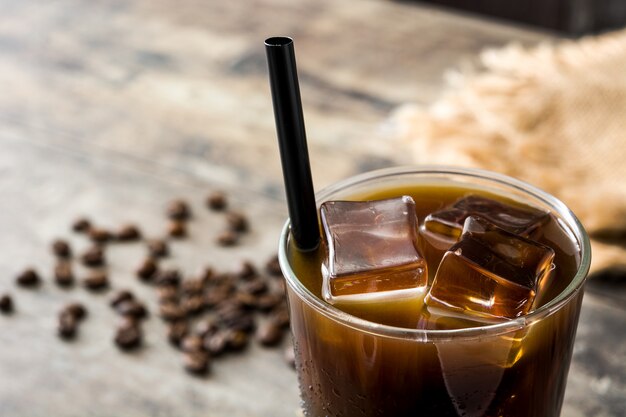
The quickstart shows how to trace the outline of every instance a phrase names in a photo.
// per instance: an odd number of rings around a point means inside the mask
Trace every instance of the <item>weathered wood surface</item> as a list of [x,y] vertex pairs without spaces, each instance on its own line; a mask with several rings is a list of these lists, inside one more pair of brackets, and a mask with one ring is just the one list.
[[[53,1],[0,0],[0,221],[0,292],[8,290],[16,297],[17,311],[12,317],[0,317],[0,416],[19,416],[296,416],[299,402],[295,374],[283,364],[280,351],[253,347],[247,354],[218,361],[208,379],[189,378],[180,368],[180,356],[163,341],[164,326],[154,317],[146,324],[147,346],[135,355],[120,354],[111,344],[114,317],[102,296],[93,296],[80,289],[61,291],[48,283],[36,292],[15,290],[11,280],[16,272],[33,263],[49,276],[52,263],[47,246],[52,237],[68,235],[68,223],[76,214],[89,213],[102,224],[113,226],[124,220],[136,220],[146,230],[160,232],[165,226],[162,213],[164,203],[175,196],[189,199],[197,208],[190,239],[174,245],[174,262],[190,274],[206,263],[230,270],[245,256],[260,262],[273,253],[285,212],[262,42],[269,35],[288,34],[295,37],[316,188],[364,170],[407,162],[402,151],[382,144],[381,124],[394,106],[405,101],[430,102],[441,92],[443,70],[471,59],[483,48],[515,41],[531,43],[546,39],[545,35],[487,23],[411,5],[371,0],[309,0],[298,2],[275,0],[228,2],[148,0]],[[622,416],[626,407],[626,330],[625,287],[619,283],[594,286],[585,299],[563,416]],[[229,189],[234,205],[255,216],[252,232],[235,251],[218,248],[212,241],[223,220],[201,209],[202,198],[210,189]],[[91,300],[92,312],[77,341],[68,345],[55,339],[55,316],[63,301],[72,299]],[[112,248],[110,269],[115,287],[131,287],[155,306],[147,290],[133,280],[132,271],[143,250],[139,244]],[[85,242],[73,240],[77,248]]]

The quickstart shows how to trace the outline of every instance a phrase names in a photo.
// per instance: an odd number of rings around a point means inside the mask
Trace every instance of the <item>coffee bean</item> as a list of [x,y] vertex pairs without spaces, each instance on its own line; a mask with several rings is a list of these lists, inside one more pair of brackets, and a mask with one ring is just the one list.
[[201,336],[195,334],[191,334],[184,337],[181,343],[181,349],[186,352],[195,352],[204,350],[203,344],[203,340]]
[[84,217],[80,217],[76,219],[75,220],[72,225],[72,230],[76,232],[86,232],[91,228],[91,224],[90,220]]
[[180,321],[175,321],[169,324],[168,329],[167,335],[169,342],[175,346],[180,346],[183,339],[188,335],[189,331],[189,327],[188,323],[184,320],[178,320]]
[[216,312],[216,318],[220,324],[231,329],[246,332],[252,332],[255,328],[255,322],[253,316],[249,313],[243,310],[241,306],[235,305],[231,303],[231,304],[220,306]]
[[98,271],[93,272],[83,280],[83,284],[85,288],[91,291],[98,291],[106,289],[109,285],[109,281],[105,272]]
[[241,285],[240,285],[239,289],[241,292],[250,294],[257,295],[263,294],[268,292],[268,286],[267,282],[262,279],[254,279],[256,280],[249,281]]
[[73,285],[75,281],[70,262],[65,261],[61,261],[55,266],[54,275],[56,284],[61,287],[69,287]]
[[220,211],[226,208],[228,204],[226,196],[223,192],[216,191],[212,193],[207,197],[206,202],[207,207],[215,211]]
[[181,238],[186,236],[187,234],[185,223],[181,221],[171,221],[168,226],[167,233],[170,237],[177,238]]
[[138,320],[143,319],[149,314],[145,306],[141,303],[135,300],[126,300],[119,303],[115,308],[116,312],[121,315],[127,317],[131,317]]
[[184,367],[186,371],[192,374],[197,375],[203,375],[207,373],[209,369],[210,357],[206,352],[198,351],[193,352],[188,352],[184,353]]
[[239,212],[232,211],[226,214],[226,219],[230,230],[236,232],[246,232],[249,227],[248,221],[244,214]]
[[181,282],[181,290],[184,294],[191,295],[202,295],[204,291],[205,287],[205,282],[201,279],[188,279]]
[[175,220],[186,220],[191,216],[191,212],[189,207],[185,201],[181,200],[174,200],[169,203],[167,209],[167,215],[170,219]]
[[268,274],[272,276],[279,277],[283,277],[279,262],[278,255],[274,255],[269,259],[265,265],[265,269]]
[[246,332],[239,330],[227,330],[227,345],[230,350],[235,351],[239,351],[244,349],[248,345],[249,339],[248,335]]
[[258,301],[256,296],[252,294],[245,292],[236,292],[235,297],[236,301],[242,305],[246,310],[253,310],[257,308]]
[[201,273],[199,275],[198,280],[202,281],[204,285],[207,285],[214,281],[214,279],[216,275],[212,267],[205,267]]
[[74,317],[77,321],[81,321],[86,317],[88,313],[86,308],[83,304],[76,302],[72,303],[68,303],[62,310],[61,315],[68,314]]
[[127,321],[122,324],[116,331],[114,341],[118,348],[125,350],[130,350],[138,348],[141,344],[143,338],[141,330],[137,323],[131,321]]
[[256,307],[259,311],[264,312],[268,312],[272,310],[285,300],[285,296],[281,294],[275,293],[269,293],[261,295],[256,298]]
[[70,257],[71,255],[71,250],[70,246],[67,241],[59,239],[58,239],[53,242],[52,247],[52,251],[55,256],[59,258],[63,258],[65,259]]
[[157,274],[156,281],[157,286],[172,286],[179,287],[181,279],[179,271],[176,269],[169,269],[161,271]]
[[38,273],[32,268],[28,268],[19,274],[16,278],[16,284],[21,287],[28,288],[32,288],[37,286],[41,283],[41,279]]
[[237,273],[238,278],[244,280],[249,280],[257,276],[258,276],[258,274],[257,270],[253,264],[249,261],[244,261],[241,265],[239,270]]
[[152,281],[157,274],[158,270],[158,266],[155,260],[149,257],[148,256],[136,270],[136,276],[143,281]]
[[206,351],[213,357],[217,357],[224,353],[228,346],[228,332],[223,330],[215,333],[206,335],[203,339],[203,346]]
[[141,233],[139,229],[136,225],[132,224],[126,224],[119,229],[115,235],[116,239],[123,242],[134,241],[140,239]]
[[160,316],[163,320],[172,322],[173,321],[178,321],[186,317],[185,311],[177,304],[170,302],[161,304],[159,308]]
[[63,339],[67,340],[75,338],[77,332],[78,324],[78,319],[73,315],[66,312],[61,312],[58,323],[57,331],[59,336]]
[[238,234],[232,231],[228,230],[223,232],[218,235],[216,240],[219,245],[225,247],[234,246],[238,241]]
[[295,369],[296,368],[295,359],[295,351],[293,346],[291,345],[290,345],[285,349],[284,354],[284,359],[287,364],[291,367]]
[[269,319],[278,326],[282,328],[288,328],[290,323],[289,313],[286,307],[281,308],[276,309],[278,310],[273,311]]
[[88,232],[89,238],[95,243],[105,243],[111,240],[112,236],[111,232],[103,228],[95,227],[91,227]]
[[199,314],[204,310],[205,306],[205,301],[203,296],[199,295],[193,295],[195,296],[185,297],[181,300],[181,305],[183,310],[185,311],[186,315],[195,315]]
[[282,340],[284,332],[277,324],[271,321],[267,321],[259,326],[256,333],[256,338],[258,342],[264,346],[274,346],[280,343]]
[[7,294],[4,294],[0,296],[0,313],[7,314],[12,313],[14,309],[14,305],[11,296]]
[[126,301],[129,301],[134,300],[134,296],[132,292],[128,290],[120,290],[111,298],[110,302],[110,306],[114,308],[115,308],[122,303]]
[[173,303],[177,304],[179,299],[178,294],[178,290],[176,286],[168,285],[164,285],[157,288],[157,292],[159,303]]
[[164,240],[155,239],[149,241],[147,245],[149,254],[153,257],[158,258],[166,257],[169,253],[169,249],[167,244]]
[[105,262],[105,257],[102,248],[97,246],[93,246],[83,253],[81,257],[81,261],[85,266],[92,267],[102,266]]
[[217,332],[219,328],[215,320],[211,318],[206,318],[197,323],[195,327],[195,330],[197,334],[204,338]]

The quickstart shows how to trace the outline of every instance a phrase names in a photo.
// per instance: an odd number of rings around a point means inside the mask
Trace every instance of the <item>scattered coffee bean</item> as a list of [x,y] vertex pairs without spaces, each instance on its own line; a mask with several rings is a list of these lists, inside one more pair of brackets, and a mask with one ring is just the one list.
[[125,350],[131,350],[137,348],[141,345],[143,339],[141,330],[139,326],[136,322],[129,321],[125,321],[117,330],[115,335],[114,342],[120,349]]
[[241,265],[240,269],[237,273],[238,278],[244,280],[249,280],[258,276],[258,274],[257,270],[253,264],[249,261],[244,261]]
[[72,230],[76,232],[86,232],[91,228],[91,224],[90,220],[84,217],[80,217],[75,220],[72,225]]
[[152,281],[157,274],[158,270],[158,266],[155,260],[149,257],[148,256],[136,270],[136,276],[143,281]]
[[147,245],[149,254],[153,257],[158,258],[166,257],[169,253],[169,249],[167,243],[163,240],[155,239],[149,241]]
[[157,286],[173,286],[177,287],[180,285],[181,277],[179,271],[176,269],[167,269],[165,270],[161,271],[157,274],[156,281]]
[[66,261],[60,261],[55,267],[54,273],[55,281],[57,285],[64,288],[69,287],[73,285],[75,280],[70,263]]
[[170,302],[162,303],[159,307],[160,316],[163,320],[172,322],[181,320],[186,317],[185,311],[177,304]]
[[213,357],[217,357],[224,353],[228,346],[228,338],[229,332],[223,330],[215,333],[206,335],[203,339],[203,346],[206,351]]
[[78,324],[78,320],[75,316],[64,311],[63,310],[59,316],[57,331],[59,336],[63,339],[67,340],[75,338],[77,332]]
[[77,302],[73,302],[66,305],[62,310],[61,315],[68,314],[74,317],[78,321],[83,320],[88,315],[86,307],[82,304]]
[[16,278],[16,284],[21,287],[30,288],[38,286],[41,282],[41,279],[38,273],[32,268],[28,268],[19,274]]
[[206,318],[197,323],[195,327],[195,330],[197,334],[204,338],[217,332],[219,328],[215,320],[211,318]]
[[203,344],[203,340],[201,336],[195,334],[191,334],[184,337],[181,343],[181,349],[186,352],[193,352],[200,351],[204,350]]
[[244,214],[239,212],[232,211],[227,214],[226,219],[230,229],[235,232],[244,232],[248,230],[249,226],[248,221]]
[[207,373],[209,369],[210,357],[206,352],[198,351],[188,352],[184,353],[184,366],[185,370],[192,374],[197,375],[203,375]]
[[226,196],[223,192],[217,191],[212,193],[207,197],[206,202],[207,207],[215,211],[219,211],[224,210],[227,206],[228,202]]
[[167,208],[167,215],[170,219],[175,220],[184,220],[188,219],[191,215],[191,211],[187,203],[182,200],[175,200],[170,202]]
[[207,285],[214,281],[214,279],[216,275],[212,267],[205,267],[199,275],[198,280],[202,281],[204,285]]
[[131,317],[137,320],[143,319],[147,317],[148,312],[145,306],[141,303],[135,300],[126,300],[119,303],[115,308],[116,312],[121,315],[127,317]]
[[52,251],[55,256],[59,258],[63,258],[65,259],[70,257],[71,255],[71,250],[70,246],[67,241],[59,239],[58,239],[53,242],[52,247]]
[[7,294],[4,294],[0,296],[0,313],[7,314],[12,313],[14,309],[14,305],[11,296]]
[[253,310],[257,308],[258,301],[256,296],[252,294],[245,292],[236,292],[235,297],[236,301],[242,305],[246,310]]
[[95,227],[91,227],[88,232],[89,238],[95,243],[105,243],[109,241],[112,237],[112,234],[107,230],[103,228]]
[[93,272],[83,280],[83,284],[88,290],[93,291],[100,291],[105,289],[109,286],[109,282],[108,277],[105,272],[98,271]]
[[186,236],[187,234],[185,223],[181,221],[172,221],[169,225],[167,231],[167,232],[170,237],[177,238],[181,238]]
[[285,296],[281,294],[275,293],[270,293],[261,295],[256,298],[256,307],[259,311],[264,312],[269,312],[279,305],[279,304],[285,300]]
[[186,315],[198,315],[204,310],[205,306],[205,301],[203,295],[195,295],[188,297],[184,297],[181,301],[181,305],[183,310],[185,311]]
[[259,343],[264,346],[275,346],[281,342],[284,334],[284,330],[275,323],[271,321],[267,321],[259,326],[256,333],[256,338]]
[[139,229],[136,225],[132,224],[126,224],[121,227],[117,232],[115,236],[118,241],[128,242],[129,241],[134,241],[140,239],[141,233]]
[[282,328],[288,328],[290,323],[288,308],[284,307],[280,307],[273,311],[269,319],[278,326]]
[[204,291],[205,284],[202,280],[198,279],[188,279],[182,281],[181,286],[181,290],[183,294],[190,295],[202,295]]
[[189,331],[189,327],[188,323],[184,320],[175,321],[170,323],[168,327],[167,337],[171,344],[178,347],[180,346],[183,339],[188,335]]
[[269,288],[267,282],[262,279],[255,279],[240,285],[239,290],[242,292],[255,295],[258,295],[267,293]]
[[83,253],[81,260],[84,265],[89,267],[93,267],[102,266],[105,262],[105,258],[104,254],[103,249],[97,246],[93,246]]
[[293,346],[291,345],[290,345],[285,349],[284,354],[284,359],[287,364],[288,365],[294,369],[296,368],[295,359],[295,351]]
[[111,298],[110,302],[110,306],[114,308],[115,308],[122,303],[126,301],[130,301],[135,299],[133,293],[128,290],[120,290]]
[[227,247],[232,246],[234,246],[238,241],[238,234],[232,231],[228,230],[221,233],[217,236],[217,243],[221,246]]
[[265,266],[265,269],[268,274],[272,276],[279,277],[283,277],[282,272],[280,266],[278,255],[273,255],[267,262]]
[[249,339],[248,335],[246,332],[239,330],[227,330],[227,345],[230,350],[235,351],[239,351],[244,349],[248,345]]
[[176,286],[168,285],[165,285],[157,287],[157,292],[159,303],[173,303],[177,304],[179,299],[178,294],[178,289]]

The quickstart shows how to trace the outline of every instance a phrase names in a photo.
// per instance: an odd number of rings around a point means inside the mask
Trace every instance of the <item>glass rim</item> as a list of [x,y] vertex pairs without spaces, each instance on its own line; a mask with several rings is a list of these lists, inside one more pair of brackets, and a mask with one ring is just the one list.
[[375,170],[347,178],[322,189],[316,196],[318,203],[329,196],[348,187],[366,183],[372,180],[409,174],[432,175],[454,175],[482,179],[520,191],[542,201],[555,211],[574,235],[580,245],[580,262],[576,274],[565,289],[552,300],[531,313],[505,322],[463,329],[443,330],[410,329],[380,324],[353,316],[327,303],[316,296],[304,286],[296,276],[288,260],[287,254],[290,226],[289,218],[285,223],[280,236],[278,253],[280,266],[288,285],[308,305],[328,318],[360,331],[383,337],[429,342],[440,342],[449,340],[472,339],[491,336],[495,336],[525,328],[555,313],[570,301],[583,287],[589,270],[591,259],[591,249],[588,235],[579,220],[565,204],[555,197],[523,181],[502,174],[480,169],[432,165],[419,167],[405,166]]

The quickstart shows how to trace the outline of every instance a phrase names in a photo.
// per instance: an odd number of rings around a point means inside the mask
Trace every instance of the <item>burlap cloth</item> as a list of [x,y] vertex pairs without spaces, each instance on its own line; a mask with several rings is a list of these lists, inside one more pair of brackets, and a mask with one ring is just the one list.
[[481,66],[473,71],[453,74],[449,91],[432,105],[426,108],[413,105],[402,106],[391,116],[397,140],[406,141],[412,150],[415,162],[476,167],[497,171],[529,182],[562,199],[580,219],[592,238],[592,273],[610,268],[626,272],[626,30],[601,36],[529,48],[513,45],[497,50],[487,50],[480,56]]

